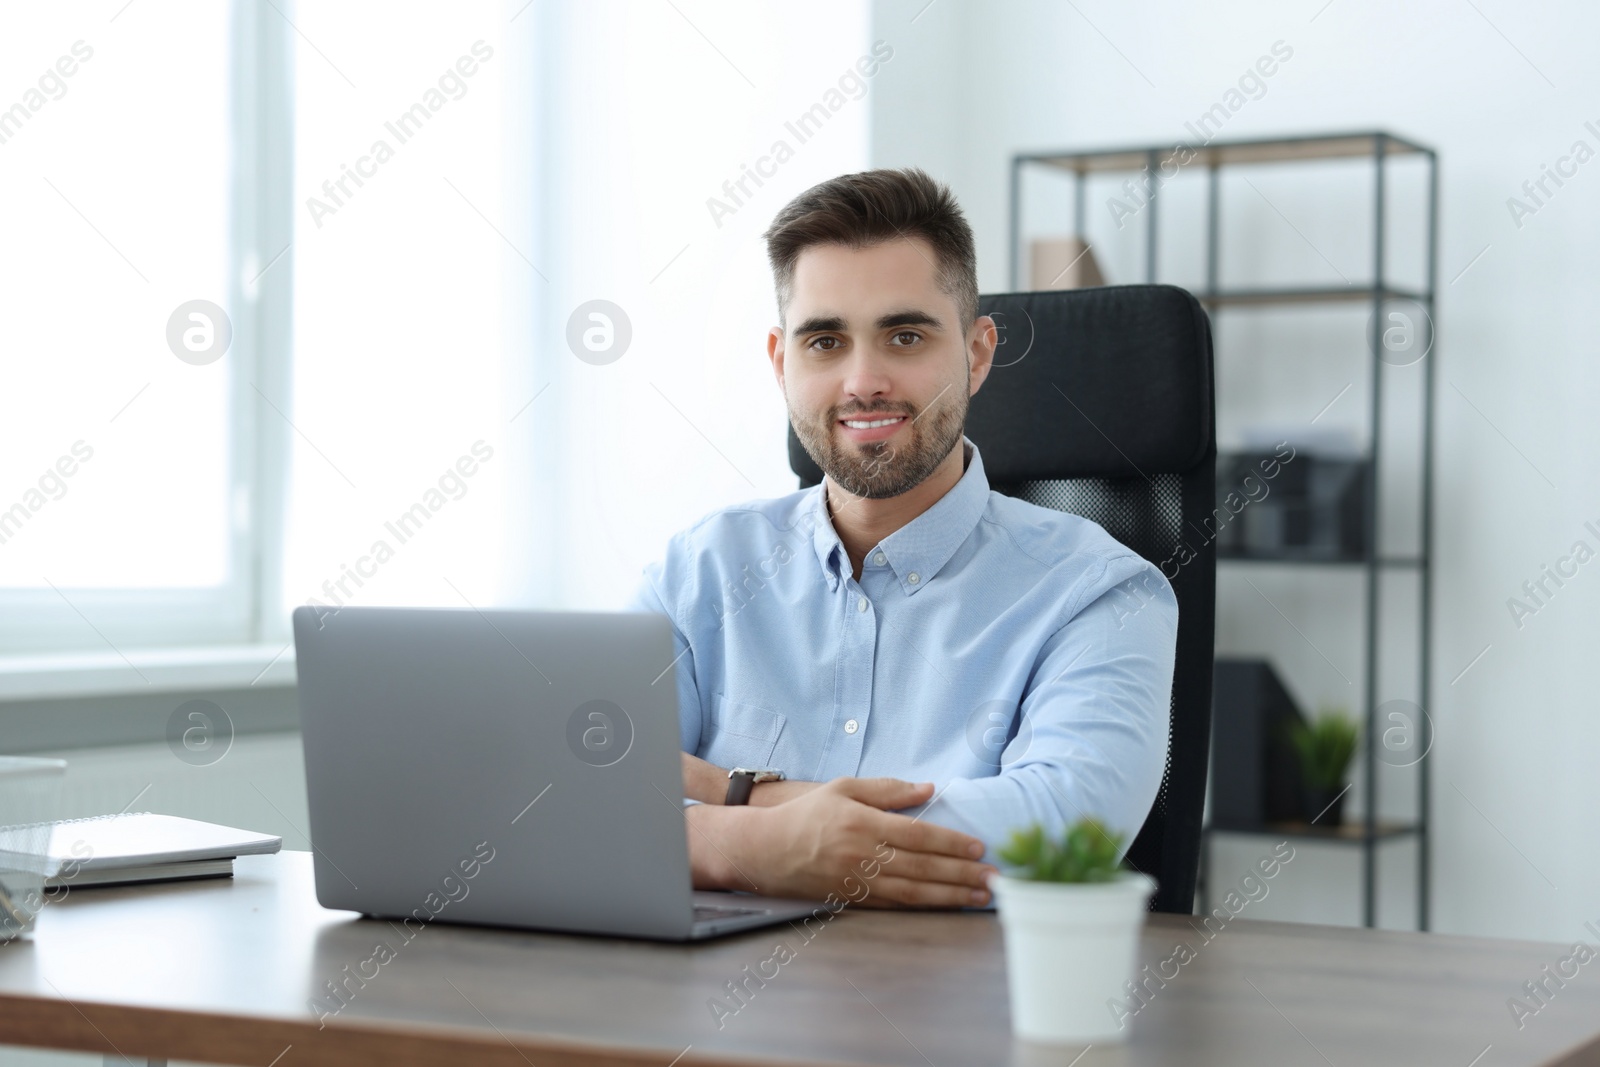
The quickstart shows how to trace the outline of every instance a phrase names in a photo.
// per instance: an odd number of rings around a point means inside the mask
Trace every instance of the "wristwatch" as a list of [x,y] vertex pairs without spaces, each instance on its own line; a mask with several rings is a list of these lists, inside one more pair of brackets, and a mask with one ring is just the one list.
[[785,779],[784,771],[769,768],[765,769],[734,768],[728,772],[729,786],[724,802],[725,805],[747,805],[754,785],[760,782],[781,781]]

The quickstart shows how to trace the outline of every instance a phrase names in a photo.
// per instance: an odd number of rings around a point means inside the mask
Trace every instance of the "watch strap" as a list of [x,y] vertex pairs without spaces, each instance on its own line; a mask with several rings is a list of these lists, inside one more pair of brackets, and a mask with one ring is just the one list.
[[760,782],[784,780],[785,776],[781,770],[771,769],[751,769],[735,768],[729,772],[729,786],[724,801],[724,805],[747,805],[753,789],[753,785]]
[[728,790],[724,801],[724,805],[747,805],[755,783],[755,772],[739,770],[730,774]]

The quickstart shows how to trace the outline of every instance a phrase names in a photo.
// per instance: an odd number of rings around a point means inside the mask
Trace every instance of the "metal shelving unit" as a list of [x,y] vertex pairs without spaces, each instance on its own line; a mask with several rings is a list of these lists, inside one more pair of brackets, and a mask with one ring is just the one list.
[[[1243,556],[1218,554],[1219,566],[1271,564],[1327,568],[1358,567],[1365,570],[1363,711],[1363,816],[1358,822],[1337,827],[1296,824],[1252,828],[1206,827],[1201,876],[1204,895],[1212,834],[1221,833],[1269,834],[1359,847],[1362,863],[1363,923],[1376,926],[1377,846],[1384,842],[1415,837],[1417,854],[1417,921],[1419,930],[1429,929],[1429,735],[1417,768],[1416,819],[1395,821],[1378,817],[1378,653],[1380,573],[1409,570],[1417,575],[1418,672],[1416,693],[1424,715],[1417,728],[1428,728],[1431,674],[1433,395],[1437,352],[1434,319],[1437,256],[1438,170],[1435,150],[1383,131],[1211,143],[1194,149],[1187,167],[1206,171],[1208,183],[1205,225],[1205,286],[1196,294],[1212,315],[1256,309],[1366,302],[1372,307],[1369,341],[1371,360],[1369,469],[1365,487],[1365,549],[1361,555],[1338,558],[1301,558],[1291,553]],[[1219,284],[1219,171],[1226,166],[1263,164],[1301,164],[1367,158],[1373,162],[1372,280],[1366,285],[1222,288]],[[1418,546],[1414,552],[1382,553],[1379,546],[1383,430],[1384,308],[1398,301],[1414,302],[1427,313],[1430,345],[1422,362]],[[1072,175],[1074,232],[1085,237],[1085,190],[1090,176],[1122,172],[1158,174],[1174,147],[1166,145],[1014,155],[1010,181],[1010,289],[1018,290],[1024,172],[1039,166]],[[1425,269],[1422,289],[1391,285],[1386,274],[1385,199],[1388,161],[1408,156],[1426,164]],[[1149,198],[1143,206],[1145,282],[1158,282],[1160,189],[1149,180]]]

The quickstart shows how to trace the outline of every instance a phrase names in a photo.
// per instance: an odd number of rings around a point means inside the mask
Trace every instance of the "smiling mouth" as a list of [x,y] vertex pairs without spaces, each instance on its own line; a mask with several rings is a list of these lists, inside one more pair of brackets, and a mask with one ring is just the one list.
[[906,420],[907,416],[903,415],[875,418],[849,418],[839,420],[841,424],[852,429],[874,429],[895,425]]

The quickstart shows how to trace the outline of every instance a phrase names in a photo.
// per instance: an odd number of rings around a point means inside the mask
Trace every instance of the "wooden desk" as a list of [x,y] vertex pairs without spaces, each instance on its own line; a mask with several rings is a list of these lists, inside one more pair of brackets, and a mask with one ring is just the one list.
[[[406,942],[391,926],[316,905],[308,853],[240,859],[236,879],[78,892],[44,909],[32,940],[0,946],[0,1042],[106,1053],[279,1067],[335,1064],[528,1066],[852,1063],[909,1065],[1294,1064],[1438,1064],[1452,1067],[1600,1063],[1600,958],[1583,967],[1519,1032],[1506,1001],[1566,953],[1559,945],[1233,920],[1207,944],[1185,917],[1154,916],[1143,937],[1143,959],[1154,966],[1182,940],[1196,953],[1132,1020],[1129,1043],[1087,1051],[1024,1046],[1011,1040],[1001,931],[993,914],[879,912],[847,908],[807,940],[787,925],[691,946],[431,925]],[[783,939],[794,955],[719,1028],[707,1003],[748,966],[754,971]],[[326,983],[358,969],[382,940],[395,951],[321,1029],[308,1002]]]

